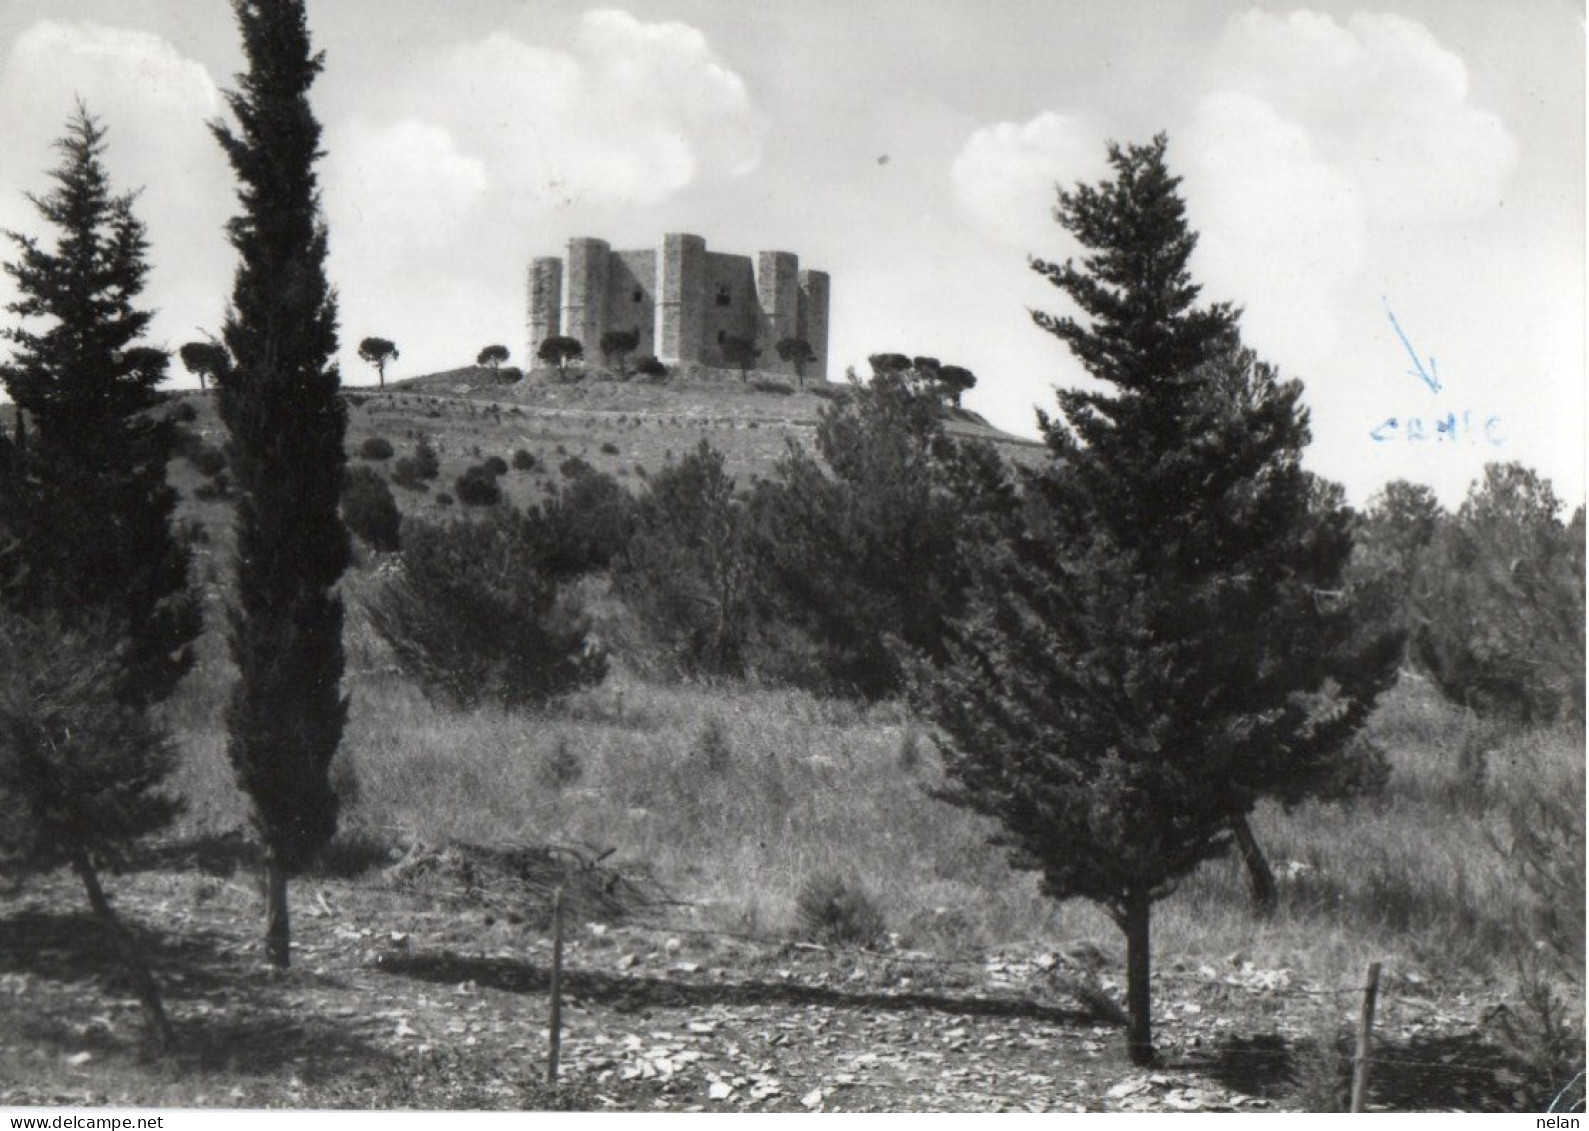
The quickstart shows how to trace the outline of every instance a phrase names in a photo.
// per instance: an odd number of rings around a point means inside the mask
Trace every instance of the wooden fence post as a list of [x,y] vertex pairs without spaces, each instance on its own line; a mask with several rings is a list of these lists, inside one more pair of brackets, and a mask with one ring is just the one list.
[[1381,964],[1375,961],[1369,967],[1357,1037],[1350,1107],[1352,1113],[1362,1112],[1366,1098],[1370,1072],[1372,1032]]
[[552,906],[553,948],[550,987],[549,1041],[547,1067],[547,1084],[555,1087],[558,1081],[561,1034],[561,994],[563,947],[563,890],[560,885],[554,892]]

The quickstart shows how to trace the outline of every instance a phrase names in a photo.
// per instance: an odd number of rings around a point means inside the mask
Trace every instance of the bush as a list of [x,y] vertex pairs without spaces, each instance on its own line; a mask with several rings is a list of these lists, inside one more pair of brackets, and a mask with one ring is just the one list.
[[607,441],[600,444],[600,450],[603,454],[614,455],[620,455],[620,448],[614,443]]
[[597,471],[580,461],[582,468],[559,490],[554,490],[542,508],[532,511],[529,519],[536,527],[542,567],[564,579],[606,568],[628,543],[633,527],[635,501],[612,476]]
[[374,461],[381,461],[391,458],[394,453],[393,445],[385,438],[378,436],[370,436],[363,441],[360,447],[360,454],[363,459]]
[[847,404],[852,398],[851,388],[842,385],[814,384],[807,389],[814,396],[839,404]]
[[187,459],[201,474],[213,479],[228,467],[228,461],[225,451],[215,446],[200,444],[187,455]]
[[755,622],[755,571],[748,544],[749,524],[745,507],[734,494],[734,482],[724,472],[723,457],[703,440],[695,453],[651,476],[647,490],[635,506],[632,534],[614,568],[614,587],[654,641],[663,647],[679,673],[739,676],[746,674]]
[[1584,718],[1585,620],[1585,527],[1582,507],[1564,524],[1561,504],[1549,482],[1518,463],[1489,465],[1454,519],[1444,522],[1419,557],[1413,647],[1420,664],[1448,698],[1485,715],[1528,723],[1570,721],[1581,725]]
[[[596,470],[590,463],[578,456],[570,456],[562,461],[559,466],[559,472],[564,478],[576,479],[584,475],[593,474]],[[559,447],[558,452],[562,453],[563,449]]]
[[647,355],[637,361],[634,368],[636,373],[653,378],[665,378],[668,373],[667,366],[653,355]]
[[794,388],[781,382],[763,379],[751,382],[751,387],[760,392],[783,396],[794,395]]
[[393,648],[399,663],[429,696],[461,707],[492,700],[510,708],[536,704],[602,679],[606,670],[605,654],[588,639],[587,621],[562,595],[558,581],[538,566],[534,527],[527,516],[508,506],[482,519],[433,523],[414,520],[405,530],[401,575],[385,584],[369,601],[368,609],[374,630]]
[[390,553],[399,549],[402,517],[386,481],[372,468],[361,466],[348,469],[344,476],[341,498],[341,508],[344,524],[374,550]]
[[179,423],[187,424],[197,421],[198,413],[195,405],[187,401],[182,401],[175,406],[170,415],[171,419]]
[[508,464],[501,456],[493,455],[486,458],[483,462],[482,466],[494,476],[500,476],[505,474],[508,470]]
[[524,449],[519,449],[514,452],[512,459],[512,466],[515,470],[524,471],[534,470],[536,463],[535,457],[528,451]]
[[715,718],[709,718],[696,743],[696,752],[708,771],[718,775],[728,770],[732,762],[732,750],[721,723]]
[[883,937],[886,925],[882,913],[867,893],[857,885],[833,874],[823,874],[812,878],[803,885],[797,897],[796,910],[800,928],[806,936],[814,941],[831,944],[869,945]]
[[437,494],[435,498],[438,505],[445,507],[451,507],[455,502],[453,495],[447,492],[443,491]]
[[477,464],[470,467],[456,480],[455,485],[458,499],[466,506],[494,506],[502,501],[502,492],[494,474],[484,465]]
[[393,482],[404,489],[422,491],[426,489],[419,461],[409,455],[398,459],[393,467],[392,476]]
[[578,757],[570,748],[566,738],[559,737],[554,747],[541,766],[540,778],[543,784],[555,789],[559,789],[576,784],[583,776],[583,766]]
[[439,455],[428,438],[422,435],[417,442],[414,452],[414,456],[420,478],[427,481],[436,479],[440,473]]
[[1509,830],[1508,842],[1495,844],[1512,879],[1527,896],[1527,915],[1511,925],[1511,948],[1519,977],[1513,1000],[1500,1007],[1493,1018],[1505,1041],[1539,1074],[1543,1090],[1534,1098],[1541,1110],[1567,1088],[1576,1089],[1552,1110],[1580,1110],[1584,1093],[1585,1046],[1584,987],[1585,919],[1585,781],[1580,746],[1566,781],[1548,781],[1545,772],[1525,773],[1503,798]]

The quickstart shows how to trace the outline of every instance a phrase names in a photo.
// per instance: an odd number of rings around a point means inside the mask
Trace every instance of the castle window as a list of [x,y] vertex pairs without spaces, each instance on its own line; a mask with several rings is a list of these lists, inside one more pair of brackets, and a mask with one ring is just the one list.
[[633,292],[633,301],[637,303],[641,302],[643,299],[643,289],[635,289]]
[[715,299],[716,305],[720,307],[728,307],[731,301],[729,288],[725,285],[719,287]]

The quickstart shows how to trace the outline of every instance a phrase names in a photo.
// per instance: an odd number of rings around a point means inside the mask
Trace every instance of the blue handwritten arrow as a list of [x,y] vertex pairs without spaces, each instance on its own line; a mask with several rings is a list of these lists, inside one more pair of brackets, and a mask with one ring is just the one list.
[[1430,354],[1427,370],[1409,339],[1389,307],[1388,300],[1382,296],[1389,319],[1399,338],[1411,358],[1415,368],[1406,372],[1420,379],[1429,387],[1431,391],[1437,393],[1441,390],[1435,358]]

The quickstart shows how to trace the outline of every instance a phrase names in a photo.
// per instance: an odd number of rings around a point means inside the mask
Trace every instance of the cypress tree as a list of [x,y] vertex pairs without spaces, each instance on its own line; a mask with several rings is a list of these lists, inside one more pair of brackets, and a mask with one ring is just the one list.
[[223,336],[231,362],[219,376],[219,411],[231,434],[230,457],[236,491],[236,584],[229,642],[240,675],[228,709],[229,758],[247,795],[265,848],[268,957],[278,967],[289,964],[288,878],[300,872],[335,833],[338,805],[328,772],[345,724],[348,703],[341,692],[343,605],[333,590],[350,558],[350,543],[337,509],[346,420],[338,389],[336,301],[324,272],[328,237],[320,215],[316,173],[321,131],[307,95],[324,62],[312,49],[302,0],[233,0],[248,67],[227,99],[236,123],[211,126],[239,178],[242,212],[228,226],[240,260]]
[[946,797],[999,819],[1014,864],[1041,872],[1043,890],[1055,899],[1086,898],[1101,904],[1127,937],[1128,1051],[1139,1064],[1152,1059],[1149,960],[1151,907],[1203,861],[1228,851],[1233,830],[1263,795],[1294,802],[1328,778],[1335,758],[1393,676],[1399,644],[1393,633],[1361,646],[1340,580],[1351,550],[1351,517],[1337,488],[1303,471],[1299,458],[1310,437],[1299,382],[1284,380],[1237,344],[1236,312],[1227,306],[1200,307],[1186,265],[1195,244],[1159,137],[1151,145],[1110,150],[1114,180],[1061,193],[1057,217],[1090,252],[1081,263],[1033,265],[1072,297],[1090,322],[1037,314],[1110,389],[1059,392],[1060,420],[1041,419],[1053,460],[1027,477],[1026,528],[983,555],[968,614],[951,637],[949,662],[921,671],[915,698],[946,734]]
[[145,229],[133,212],[134,193],[115,195],[104,167],[105,131],[80,103],[57,147],[63,162],[52,173],[53,191],[28,199],[60,234],[53,250],[25,235],[9,233],[20,255],[5,267],[22,296],[6,308],[23,322],[3,333],[15,348],[0,377],[16,405],[18,441],[5,463],[0,515],[20,543],[26,570],[9,591],[21,609],[52,613],[70,624],[92,623],[126,639],[115,688],[118,699],[138,708],[166,699],[193,662],[192,643],[202,629],[199,599],[188,583],[189,552],[171,529],[178,494],[166,483],[166,465],[175,442],[171,423],[153,411],[169,359],[163,351],[139,344],[152,315],[134,306],[147,277]]

